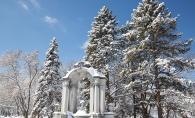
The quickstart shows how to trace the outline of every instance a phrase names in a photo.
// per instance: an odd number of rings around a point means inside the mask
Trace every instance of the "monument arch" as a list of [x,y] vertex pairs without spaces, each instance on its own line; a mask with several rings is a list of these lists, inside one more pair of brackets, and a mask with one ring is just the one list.
[[[67,73],[65,77],[63,77],[62,81],[62,85],[63,89],[62,92],[61,111],[60,116],[66,116],[67,112],[73,112],[71,113],[76,114],[78,113],[77,108],[77,98],[78,84],[81,79],[87,77],[90,81],[90,100],[89,113],[89,117],[93,118],[97,118],[104,117],[105,111],[105,91],[106,79],[105,75],[99,72],[91,66],[88,62],[84,61],[80,61],[74,65],[74,69],[73,69]],[[54,113],[54,117],[56,116]]]

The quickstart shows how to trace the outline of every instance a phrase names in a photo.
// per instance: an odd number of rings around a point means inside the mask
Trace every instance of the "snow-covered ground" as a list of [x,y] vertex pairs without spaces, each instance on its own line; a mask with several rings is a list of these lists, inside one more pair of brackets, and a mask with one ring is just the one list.
[[0,116],[0,118],[25,118],[22,116],[11,116],[3,117],[5,116]]
[[[8,117],[2,116],[0,114],[0,118],[25,118],[22,116],[6,116]],[[47,118],[49,117],[45,117],[43,118]]]

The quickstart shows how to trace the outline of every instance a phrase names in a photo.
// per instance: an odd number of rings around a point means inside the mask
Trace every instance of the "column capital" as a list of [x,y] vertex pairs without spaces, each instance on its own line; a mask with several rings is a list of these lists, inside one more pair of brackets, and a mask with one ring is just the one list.
[[94,87],[94,83],[90,83],[90,87]]
[[70,83],[70,87],[73,88],[78,88],[78,85],[76,84]]
[[63,87],[69,87],[70,86],[69,81],[63,81],[62,84]]
[[62,81],[70,81],[70,78],[66,77],[64,77],[63,76]]
[[94,87],[95,79],[95,78],[91,79],[90,80],[90,87]]
[[95,86],[99,86],[100,85],[100,81],[99,78],[96,78],[94,84]]
[[106,84],[106,80],[104,79],[100,79],[100,86],[105,86]]

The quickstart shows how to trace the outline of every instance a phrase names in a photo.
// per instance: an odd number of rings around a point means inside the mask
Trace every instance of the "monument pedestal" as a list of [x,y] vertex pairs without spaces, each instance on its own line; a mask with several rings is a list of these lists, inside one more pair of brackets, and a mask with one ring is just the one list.
[[74,118],[90,118],[90,115],[86,113],[86,108],[84,106],[85,101],[84,103],[83,99],[80,103],[81,103],[81,106],[78,111],[74,114],[73,113]]

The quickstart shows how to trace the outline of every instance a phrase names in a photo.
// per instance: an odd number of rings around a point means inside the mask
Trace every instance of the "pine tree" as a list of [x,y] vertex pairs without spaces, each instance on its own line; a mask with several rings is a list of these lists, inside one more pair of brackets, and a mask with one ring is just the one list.
[[170,101],[171,97],[176,96],[180,100],[186,103],[183,99],[190,98],[186,96],[191,85],[194,85],[194,83],[182,78],[181,73],[189,69],[194,69],[194,64],[193,60],[186,60],[178,56],[185,53],[190,50],[190,46],[194,39],[189,39],[183,42],[177,41],[182,35],[181,33],[176,33],[176,27],[177,17],[173,18],[172,19],[171,14],[168,9],[165,9],[165,3],[160,3],[156,0],[142,0],[142,3],[139,4],[137,8],[133,10],[134,12],[132,15],[132,22],[128,22],[126,25],[132,27],[132,30],[129,30],[127,34],[123,34],[123,37],[127,38],[131,44],[131,46],[125,50],[125,63],[130,64],[129,69],[124,69],[123,75],[129,76],[127,78],[132,80],[125,87],[125,92],[130,92],[135,96],[137,101],[134,103],[134,107],[137,106],[142,110],[141,112],[144,118],[148,118],[150,114],[151,107],[157,108],[158,118],[162,118],[167,114],[162,112],[170,105],[172,110],[185,117],[187,110],[182,107],[178,101]]
[[[117,28],[119,29],[119,33],[117,38],[115,40],[115,44],[116,54],[115,52],[116,57],[113,62],[113,63],[110,64],[109,75],[111,79],[110,82],[110,86],[111,92],[110,94],[112,99],[114,103],[114,108],[115,116],[118,117],[125,117],[126,110],[125,110],[127,107],[132,105],[132,103],[128,101],[130,101],[132,95],[126,95],[125,97],[121,97],[123,96],[122,93],[124,86],[123,88],[124,83],[127,83],[124,80],[125,77],[122,77],[120,73],[125,67],[126,69],[128,65],[124,64],[123,62],[124,54],[124,50],[129,46],[129,42],[128,41],[126,38],[122,37],[122,34],[128,33],[126,32],[130,29],[132,29],[128,26],[122,26],[121,28]],[[129,102],[126,102],[127,101]]]
[[89,44],[86,49],[86,53],[85,60],[90,62],[92,66],[98,70],[99,71],[106,75],[107,79],[106,85],[108,90],[106,95],[107,101],[108,104],[110,101],[110,97],[109,74],[109,69],[110,65],[113,61],[116,56],[117,49],[115,48],[117,43],[116,41],[117,39],[118,29],[117,31],[116,25],[118,24],[116,21],[115,16],[112,16],[112,11],[108,11],[110,10],[105,6],[103,6],[103,7],[95,18],[95,22],[92,23],[92,30],[89,31]]
[[57,53],[58,51],[58,43],[56,42],[56,38],[54,37],[52,41],[51,39],[51,49],[50,47],[46,54],[46,58],[44,63],[44,67],[41,74],[42,74],[41,79],[40,77],[39,82],[36,94],[36,99],[34,103],[33,112],[32,110],[31,116],[32,118],[39,117],[48,116],[48,118],[52,118],[52,114],[54,111],[53,107],[55,104],[59,104],[61,101],[61,80],[60,82],[61,76],[59,72],[59,71],[61,63],[59,60],[59,57]]

